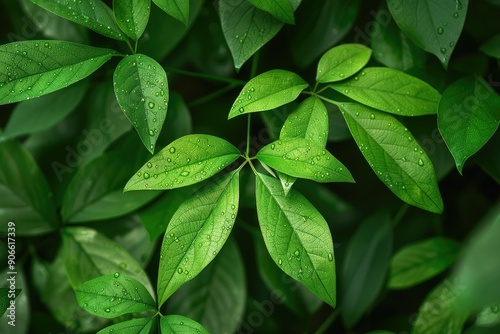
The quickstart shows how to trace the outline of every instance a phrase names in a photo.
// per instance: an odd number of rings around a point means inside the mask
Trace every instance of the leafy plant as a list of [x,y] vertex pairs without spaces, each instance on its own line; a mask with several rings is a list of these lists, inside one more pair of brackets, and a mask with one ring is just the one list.
[[2,4],[3,13],[12,19],[0,49],[0,104],[5,105],[0,136],[0,214],[5,241],[2,266],[7,286],[0,288],[1,332],[18,333],[65,331],[80,333],[269,333],[273,332],[432,333],[496,333],[500,326],[500,267],[491,255],[500,252],[498,195],[500,98],[495,91],[500,55],[498,27],[477,28],[485,15],[499,14],[498,2],[482,0],[469,6],[468,1],[345,1],[255,0],[152,0],[76,1],[24,0]]

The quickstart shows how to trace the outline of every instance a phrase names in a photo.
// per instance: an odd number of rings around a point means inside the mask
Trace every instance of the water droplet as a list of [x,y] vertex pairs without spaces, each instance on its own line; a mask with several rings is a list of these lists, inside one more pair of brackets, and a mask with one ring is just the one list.
[[176,149],[173,147],[172,146],[169,150],[169,152],[173,154],[174,152],[175,154]]
[[300,253],[299,250],[296,250],[294,253],[294,255],[298,257]]
[[149,179],[150,178],[150,174],[148,173],[144,173],[143,175],[144,179]]
[[441,53],[445,54],[447,50],[446,48],[441,48],[440,51]]
[[449,45],[452,49],[455,45],[455,43],[454,42],[450,42]]
[[240,113],[243,113],[244,112],[244,108],[242,107],[240,107],[239,110]]
[[275,144],[272,144],[271,147],[272,150],[276,149],[275,148]]
[[119,272],[115,272],[114,275],[115,278],[117,278],[121,275],[120,274]]
[[355,115],[358,116],[361,114],[358,112],[356,112]]
[[444,33],[444,29],[442,27],[438,27],[437,29],[437,33],[440,35],[442,35]]
[[411,136],[409,136],[408,139],[408,141],[412,141],[413,140]]
[[85,303],[81,306],[84,308],[88,307],[88,305],[89,304]]
[[423,166],[424,164],[423,160],[421,159],[419,159],[418,164],[419,166]]
[[148,168],[152,168],[152,163],[150,162],[148,162],[147,165]]
[[188,171],[183,171],[180,175],[184,177],[185,177],[189,176],[190,172]]
[[372,113],[370,116],[371,119],[374,119],[375,117],[376,116]]
[[328,259],[331,263],[333,260],[333,254],[329,253],[328,255]]
[[180,275],[183,271],[183,269],[182,268],[178,268],[177,271]]
[[344,73],[340,73],[339,76],[340,78],[344,78],[345,76],[345,74]]
[[456,11],[453,15],[454,18],[459,18],[459,13],[457,12]]
[[104,311],[107,313],[110,313],[111,309],[110,308],[106,308]]
[[254,86],[253,88],[252,86],[250,89],[250,92],[254,92],[255,90]]
[[122,262],[120,265],[120,266],[122,269],[126,269],[127,268],[127,264]]

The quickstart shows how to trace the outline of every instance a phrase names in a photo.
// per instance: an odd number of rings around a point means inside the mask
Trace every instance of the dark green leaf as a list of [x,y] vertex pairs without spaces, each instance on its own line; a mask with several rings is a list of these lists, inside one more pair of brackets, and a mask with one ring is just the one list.
[[352,328],[373,303],[383,287],[392,250],[392,229],[391,220],[389,214],[380,210],[362,223],[350,240],[348,245],[346,251],[342,273],[342,301],[341,308],[342,316],[348,328]]
[[60,0],[56,1],[50,0],[30,0],[34,3],[62,17],[86,27],[102,35],[118,40],[125,40],[126,36],[120,30],[115,21],[112,10],[101,0],[89,0],[78,2],[71,0]]
[[151,58],[137,53],[136,55],[128,56],[121,61],[116,68],[113,79],[115,93],[120,106],[127,117],[136,129],[145,147],[153,154],[156,141],[162,128],[167,112],[169,97],[169,90],[167,76],[161,65]]
[[389,282],[388,283],[388,288],[395,289],[401,289],[408,288],[427,280],[437,275],[445,270],[455,262],[461,246],[453,240],[440,237],[436,237],[427,240],[405,246],[394,255],[391,261]]
[[142,284],[133,278],[124,275],[119,272],[113,274],[103,275],[88,281],[80,285],[75,291],[76,297],[80,306],[88,312],[97,316],[107,318],[114,318],[129,313],[142,312],[150,310],[155,310],[155,302],[150,294]]
[[331,84],[329,87],[351,98],[356,101],[366,105],[386,112],[404,116],[418,116],[437,113],[439,103],[441,96],[435,89],[425,82],[395,69],[373,67],[371,68],[366,68],[358,75],[348,80],[338,83]]
[[291,5],[290,0],[275,0],[271,1],[267,0],[249,0],[249,2],[256,7],[272,15],[277,19],[285,23],[291,24],[295,24],[294,14],[294,10]]
[[224,176],[215,183],[210,183],[181,205],[172,218],[165,233],[161,250],[158,283],[158,294],[160,306],[182,285],[195,277],[213,260],[226,241],[233,226],[238,209],[239,199],[239,173],[235,171]]
[[190,5],[189,0],[153,0],[154,3],[164,11],[171,16],[181,22],[186,26],[188,26],[189,20]]
[[238,247],[234,239],[229,238],[217,257],[195,278],[181,287],[169,300],[169,313],[184,315],[199,322],[211,333],[234,333],[237,329],[244,312],[246,303],[246,285],[244,263]]
[[147,288],[151,295],[154,295],[154,291],[148,278],[145,272],[137,262],[123,247],[96,231],[85,227],[72,227],[64,229],[62,234],[63,240],[63,246],[64,262],[66,270],[71,286],[75,289],[85,282],[97,277],[118,272],[124,275],[129,276],[137,280]]
[[487,82],[480,78],[466,77],[451,85],[444,93],[439,105],[438,116],[438,127],[447,145],[455,160],[456,166],[461,174],[466,160],[480,149],[491,137],[496,131],[500,122],[500,116],[497,120],[496,116],[500,107],[500,98],[487,83]]
[[108,334],[112,332],[123,334],[149,334],[156,318],[155,316],[151,318],[141,318],[133,319],[114,324],[103,329],[96,334]]
[[[13,227],[17,236],[43,234],[52,231],[56,228],[58,221],[55,208],[47,181],[33,158],[21,145],[14,141],[7,141],[0,144],[0,156],[2,161],[0,171],[0,219],[2,222],[0,231],[6,233],[9,227]],[[13,222],[15,226],[9,226],[8,222]]]
[[355,182],[347,168],[330,153],[310,139],[292,138],[284,138],[266,145],[255,155],[258,160],[279,171],[298,178],[304,178],[313,180],[319,182]]
[[167,316],[163,316],[160,320],[160,328],[162,334],[191,334],[195,333],[200,334],[209,334],[209,332],[201,325],[195,321],[189,318],[183,316],[177,315],[169,315]]
[[113,0],[113,10],[116,21],[118,25],[125,34],[134,40],[138,40],[145,31],[149,18],[151,0]]
[[459,38],[464,24],[468,6],[468,0],[460,0],[443,2],[439,0],[406,1],[402,0],[387,0],[388,7],[396,22],[399,26],[415,43],[419,47],[435,55],[446,69],[452,53]]
[[480,50],[487,55],[495,58],[500,59],[500,34],[496,35],[487,41],[481,46]]
[[256,180],[256,195],[258,219],[267,249],[274,261],[285,273],[302,283],[318,297],[333,307],[336,305],[335,270],[333,243],[329,228],[325,220],[307,199],[293,189],[285,196],[279,181],[271,177],[258,173]]
[[34,40],[5,44],[0,46],[0,104],[7,104],[41,96],[63,88],[88,76],[100,67],[114,55],[117,51],[62,41],[42,41]]
[[[243,64],[257,51],[274,37],[279,31],[283,27],[284,23],[275,18],[270,14],[255,7],[247,0],[219,0],[219,10],[222,29],[230,50],[233,57],[235,68],[240,69]],[[290,0],[293,11],[299,6],[301,0]]]
[[393,193],[407,203],[431,212],[440,213],[443,209],[443,204],[437,183],[434,169],[431,161],[413,136],[397,119],[390,115],[356,103],[342,103],[340,107],[351,132],[362,153],[372,169]]
[[316,81],[322,83],[340,81],[353,75],[364,67],[368,62],[372,53],[372,49],[360,44],[342,44],[331,49],[324,54],[319,61],[316,76]]
[[156,190],[171,189],[185,186],[200,182],[212,176],[220,171],[239,157],[240,153],[237,148],[225,140],[211,135],[194,134],[182,137],[171,143],[160,151],[141,168],[128,182],[125,187],[125,191],[136,190]]
[[18,136],[37,132],[48,129],[60,121],[75,109],[81,102],[87,91],[89,81],[85,80],[74,84],[66,88],[41,97],[37,99],[25,101],[18,103],[9,119],[4,132],[0,137],[0,141]]
[[283,70],[275,69],[261,74],[253,78],[245,85],[231,108],[228,119],[235,117],[242,114],[270,110],[286,104],[293,101],[297,98],[301,91],[305,89],[308,85],[300,76],[292,72]]

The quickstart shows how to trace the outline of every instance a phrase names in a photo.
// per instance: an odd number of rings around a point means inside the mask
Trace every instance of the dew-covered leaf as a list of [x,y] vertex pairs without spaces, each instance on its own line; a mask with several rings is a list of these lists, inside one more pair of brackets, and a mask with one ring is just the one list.
[[371,49],[361,44],[342,44],[327,51],[320,59],[318,65],[316,76],[316,81],[322,83],[340,81],[353,75],[364,67],[368,62],[372,53]]
[[305,89],[308,85],[300,76],[290,71],[275,69],[261,74],[251,79],[243,88],[230,110],[228,120],[242,114],[270,110],[286,104],[293,101],[297,98],[301,91]]
[[172,334],[170,333],[179,334],[191,334],[195,333],[200,334],[210,334],[202,325],[195,321],[189,318],[183,316],[177,315],[169,315],[161,317],[160,322],[160,328],[162,334]]
[[256,158],[260,161],[281,172],[299,178],[311,179],[317,182],[355,182],[347,168],[329,152],[315,142],[309,139],[295,138],[284,138],[269,144],[264,147],[257,153]]
[[391,13],[399,27],[414,41],[417,46],[435,55],[446,68],[456,44],[461,34],[465,20],[469,1],[465,0],[448,1],[434,0],[404,1],[405,0],[387,0],[388,6]]
[[113,80],[115,93],[120,106],[127,117],[136,129],[145,147],[153,154],[156,142],[161,131],[167,112],[169,97],[169,90],[167,77],[163,68],[153,59],[147,56],[140,54],[135,54],[124,58],[118,65],[115,70]]
[[113,0],[113,10],[116,21],[121,30],[128,36],[134,40],[138,40],[144,32],[145,29],[148,23],[151,5],[151,0]]
[[270,14],[277,19],[285,23],[291,24],[295,24],[294,14],[294,10],[291,5],[290,0],[271,0],[273,1],[265,0],[248,0],[251,4],[260,9]]
[[91,314],[101,317],[108,318],[113,318],[129,313],[142,312],[150,310],[155,310],[155,302],[146,288],[138,281],[119,272],[114,273],[101,276],[85,282],[75,289],[76,298],[81,307]]
[[215,257],[226,241],[232,229],[238,211],[239,197],[239,173],[235,171],[225,175],[215,182],[209,182],[207,186],[188,199],[181,205],[172,218],[166,230],[161,249],[158,282],[158,294],[160,306],[182,285],[197,276]]
[[155,322],[156,316],[151,318],[137,318],[117,323],[100,330],[97,334],[107,334],[111,333],[130,334],[150,334],[151,329]]
[[431,212],[440,213],[443,209],[443,202],[439,190],[434,169],[431,161],[411,133],[393,116],[356,103],[342,103],[340,107],[351,132],[361,152],[370,166],[376,174],[394,194],[407,203]]
[[100,34],[116,40],[125,40],[126,36],[121,31],[115,21],[112,10],[102,0],[88,0],[84,1],[66,0],[60,0],[56,1],[50,0],[30,0],[35,4],[60,16],[95,31]]
[[[243,64],[257,51],[274,37],[281,29],[284,25],[284,23],[275,18],[270,14],[255,7],[248,0],[219,0],[219,11],[223,33],[230,50],[233,57],[235,68],[240,69]],[[296,10],[302,0],[289,0],[294,11]]]
[[393,289],[402,289],[411,287],[435,276],[441,273],[453,264],[457,258],[460,246],[456,241],[440,237],[435,237],[416,243],[407,245],[396,253],[391,260],[390,273],[388,288]]
[[239,150],[231,144],[223,139],[211,135],[193,134],[179,138],[168,145],[159,152],[138,170],[138,171],[128,182],[125,187],[125,191],[134,190],[158,190],[171,189],[185,186],[200,182],[208,178],[217,173],[234,161],[240,156]]
[[189,22],[190,10],[190,6],[189,0],[152,0],[155,4],[169,15],[181,22],[186,26],[187,26]]
[[256,179],[256,190],[257,212],[260,226],[268,252],[280,269],[293,278],[302,283],[318,297],[333,307],[336,303],[336,282],[333,243],[329,227],[325,220],[309,201],[299,193],[292,188],[286,197],[279,181],[269,176],[258,173]]
[[465,162],[468,158],[477,152],[491,138],[498,128],[500,121],[499,113],[500,105],[500,98],[483,78],[466,77],[457,81],[446,89],[439,105],[438,116],[438,126],[441,134],[455,160],[457,169],[461,174]]
[[100,67],[118,52],[117,51],[63,41],[31,40],[0,45],[0,105],[24,100],[41,96],[63,88],[88,76]]
[[437,113],[439,103],[441,96],[438,91],[424,81],[397,70],[389,68],[375,67],[370,67],[362,70],[359,74],[354,77],[342,82],[330,84],[329,87],[351,98],[356,101],[371,107],[394,114],[405,116],[418,116]]

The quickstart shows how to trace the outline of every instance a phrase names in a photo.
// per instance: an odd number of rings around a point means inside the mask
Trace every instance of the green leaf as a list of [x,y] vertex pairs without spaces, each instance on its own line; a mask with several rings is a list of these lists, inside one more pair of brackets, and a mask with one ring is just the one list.
[[370,68],[365,68],[360,74],[348,80],[332,84],[329,87],[351,98],[356,101],[371,107],[394,114],[405,116],[418,116],[437,113],[439,103],[441,96],[435,89],[425,82],[395,69],[372,67]]
[[245,85],[231,108],[228,119],[235,117],[242,114],[270,110],[286,104],[293,101],[297,98],[301,91],[305,89],[308,85],[300,76],[292,72],[283,70],[275,69],[261,74],[253,78]]
[[274,261],[285,273],[302,283],[318,297],[333,307],[336,303],[336,291],[335,286],[336,282],[333,243],[329,228],[325,220],[307,199],[293,189],[285,196],[279,181],[269,176],[257,173],[256,184],[256,195],[258,219],[267,249]]
[[73,84],[66,88],[41,97],[37,99],[29,100],[18,103],[10,117],[3,134],[0,134],[0,141],[18,136],[37,132],[48,129],[63,119],[77,107],[83,99],[90,83],[86,80]]
[[392,226],[390,217],[388,213],[383,211],[379,211],[374,214],[365,220],[352,237],[347,246],[342,273],[342,316],[348,328],[352,328],[373,303],[383,288],[387,270],[392,250]]
[[168,145],[164,148],[144,165],[139,170],[128,182],[125,187],[125,191],[136,190],[156,190],[171,189],[185,186],[200,182],[208,178],[217,173],[234,161],[240,156],[239,150],[231,144],[223,139],[214,136],[201,134],[193,134],[179,138]]
[[[20,264],[16,269],[15,284],[16,288],[21,290],[15,301],[14,312],[7,310],[0,318],[0,333],[17,334],[24,334],[29,333],[31,310],[32,310],[30,300],[29,301],[30,294],[24,272]],[[10,283],[7,279],[11,278],[10,270],[6,268],[0,272],[0,288],[4,288],[8,287],[10,290]],[[14,320],[14,326],[10,322]]]
[[284,138],[269,144],[264,147],[257,153],[256,158],[260,161],[281,172],[299,178],[311,179],[317,182],[355,182],[347,168],[330,153],[315,142],[309,139],[293,138]]
[[136,129],[145,147],[153,154],[156,141],[162,128],[167,113],[167,109],[169,98],[169,90],[167,76],[161,65],[151,58],[141,54],[137,54],[123,58],[116,68],[113,76],[115,94],[122,110]]
[[138,281],[119,272],[112,274],[104,275],[88,281],[80,285],[75,291],[77,300],[81,307],[90,313],[100,317],[109,318],[114,318],[129,313],[142,312],[150,310],[155,310],[155,302],[145,287]]
[[[0,154],[2,161],[0,171],[0,219],[3,223],[1,225],[0,231],[6,233],[9,227],[15,228],[15,234],[18,236],[26,236],[42,234],[55,230],[58,222],[55,206],[51,197],[51,193],[49,187],[45,178],[34,159],[26,149],[18,143],[14,141],[0,142]],[[16,227],[12,226],[8,222],[13,222]]]
[[246,303],[246,283],[243,259],[234,238],[229,238],[217,257],[193,280],[183,285],[169,300],[169,313],[184,315],[202,324],[211,333],[235,333],[244,314]]
[[71,286],[75,289],[85,282],[100,276],[108,274],[113,274],[117,272],[135,279],[147,288],[151,295],[155,294],[148,277],[145,272],[133,257],[121,246],[95,230],[83,227],[68,227],[63,230],[62,236],[63,240],[63,246],[64,262],[66,270]]
[[277,19],[285,23],[291,24],[295,24],[294,14],[294,10],[289,0],[275,0],[271,1],[267,0],[249,0],[250,3],[256,7],[270,14]]
[[433,289],[426,297],[420,307],[416,318],[413,323],[411,334],[419,334],[423,333],[430,334],[455,333],[462,333],[462,328],[467,318],[467,314],[465,314],[457,308],[457,296],[463,293],[464,287],[446,279]]
[[500,107],[500,98],[483,78],[466,77],[457,81],[446,89],[439,105],[438,116],[438,127],[447,145],[455,160],[456,166],[461,174],[466,160],[484,146],[496,131],[500,123],[500,117],[495,117],[500,114],[498,111]]
[[160,306],[182,285],[195,277],[213,260],[226,241],[233,226],[238,209],[239,199],[239,173],[235,171],[225,175],[214,183],[210,183],[204,188],[188,199],[181,205],[172,218],[165,233],[161,250],[158,281],[158,293]]
[[35,4],[52,12],[55,14],[88,28],[100,34],[116,40],[126,40],[126,36],[121,31],[115,21],[112,10],[101,0],[90,0],[78,2],[71,0],[61,0],[57,1],[49,0],[30,0]]
[[480,49],[483,53],[487,55],[495,58],[500,59],[500,34],[494,36],[488,40],[482,45],[481,45]]
[[[240,69],[243,64],[257,51],[274,37],[281,29],[284,25],[284,23],[275,18],[270,14],[255,7],[247,0],[219,0],[219,11],[223,33],[233,57],[235,68]],[[296,10],[302,0],[289,0],[294,11]]]
[[121,30],[128,36],[134,40],[138,40],[145,31],[149,18],[151,4],[151,0],[113,0],[113,10],[116,21]]
[[201,325],[195,321],[189,318],[183,316],[177,315],[170,315],[161,317],[160,322],[160,329],[162,334],[190,334],[194,333],[201,334],[209,334],[209,332]]
[[411,287],[427,280],[441,273],[454,263],[458,255],[460,248],[460,244],[450,239],[439,237],[435,237],[416,243],[405,246],[394,255],[391,261],[389,282],[387,283],[389,289],[402,289]]
[[319,61],[316,76],[316,81],[322,83],[340,81],[353,75],[364,67],[368,62],[372,53],[372,49],[360,44],[342,44],[331,49],[324,54]]
[[189,20],[190,5],[189,0],[152,0],[155,4],[169,15],[181,22],[186,26],[188,26]]
[[137,192],[123,193],[123,187],[130,175],[135,171],[146,156],[146,152],[142,151],[130,158],[130,148],[123,151],[111,152],[93,160],[78,170],[65,191],[62,203],[61,214],[64,221],[73,223],[106,219],[120,216],[132,212],[158,196],[161,192]]
[[15,300],[21,291],[21,289],[18,289],[10,290],[10,288],[0,288],[0,316],[2,316],[10,306],[12,308],[12,302],[15,303]]
[[412,135],[397,119],[392,116],[356,103],[342,103],[340,107],[351,132],[362,154],[376,174],[394,194],[407,203],[431,212],[440,213],[443,209],[443,204],[437,183],[436,177],[432,162]]
[[0,104],[7,104],[41,96],[63,88],[88,76],[100,67],[117,52],[113,50],[100,48],[62,41],[43,41],[33,40],[0,45]]
[[444,3],[439,0],[406,1],[402,0],[387,0],[388,6],[391,13],[399,27],[413,40],[417,46],[435,55],[446,69],[452,53],[459,38],[464,24],[468,6],[468,0],[448,1]]
[[149,334],[154,323],[155,317],[150,318],[141,318],[133,319],[117,323],[100,330],[97,334],[108,334],[112,332],[123,334]]

